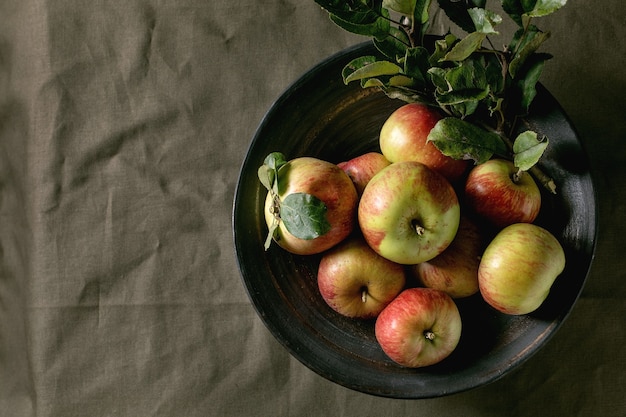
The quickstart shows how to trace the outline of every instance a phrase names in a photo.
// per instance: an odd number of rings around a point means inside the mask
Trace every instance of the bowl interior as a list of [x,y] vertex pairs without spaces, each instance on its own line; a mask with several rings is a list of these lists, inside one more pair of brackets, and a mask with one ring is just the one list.
[[357,84],[344,85],[340,74],[344,65],[355,57],[376,52],[370,43],[364,43],[331,57],[307,73],[290,87],[271,107],[257,130],[241,168],[233,209],[233,226],[235,249],[243,283],[258,314],[276,339],[297,359],[322,376],[343,386],[369,394],[397,398],[430,398],[467,390],[496,380],[527,359],[554,334],[571,309],[582,289],[592,261],[596,234],[596,198],[586,155],[569,120],[553,97],[540,85],[531,115],[524,123],[550,139],[551,143],[541,162],[543,170],[555,179],[559,190],[556,195],[544,193],[541,213],[537,223],[547,228],[559,238],[566,252],[566,269],[556,281],[548,298],[538,311],[525,316],[506,316],[488,307],[478,295],[457,301],[463,320],[463,331],[459,345],[452,355],[437,365],[418,369],[402,368],[387,358],[375,340],[372,322],[345,318],[331,310],[319,295],[315,278],[320,256],[298,256],[289,254],[274,244],[265,252],[263,246],[267,231],[263,217],[263,204],[266,192],[257,177],[257,170],[269,152],[280,151],[289,159],[301,156],[313,156],[336,163],[378,148],[378,133],[385,119],[402,103],[372,89],[364,90]]

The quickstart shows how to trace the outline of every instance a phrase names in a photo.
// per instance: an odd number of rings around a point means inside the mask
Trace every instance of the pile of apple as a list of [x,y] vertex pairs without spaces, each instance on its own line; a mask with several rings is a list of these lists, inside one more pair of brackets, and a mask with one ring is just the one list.
[[[559,242],[549,231],[533,223],[541,208],[541,194],[532,176],[517,170],[509,160],[493,159],[479,165],[445,156],[428,140],[428,135],[441,116],[436,109],[419,104],[406,104],[392,113],[379,131],[380,152],[370,152],[338,164],[309,157],[295,158],[276,168],[274,174],[267,176],[271,169],[259,169],[259,176],[269,190],[265,204],[265,217],[270,233],[266,246],[272,240],[289,252],[302,255],[321,254],[317,278],[320,294],[329,306],[340,314],[357,319],[375,319],[375,337],[383,350],[394,362],[407,367],[428,366],[443,360],[455,349],[461,336],[462,318],[454,300],[479,293],[487,304],[504,314],[527,314],[537,309],[545,300],[552,285],[565,267],[565,254]],[[296,198],[314,208],[306,213],[297,212]],[[295,232],[301,225],[304,231]]]

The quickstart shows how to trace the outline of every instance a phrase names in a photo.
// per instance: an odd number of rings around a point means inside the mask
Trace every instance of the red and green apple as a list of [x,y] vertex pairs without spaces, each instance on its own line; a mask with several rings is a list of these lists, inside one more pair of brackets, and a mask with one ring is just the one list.
[[370,248],[360,235],[354,235],[323,254],[318,269],[317,282],[321,296],[332,309],[345,316],[350,317],[367,319],[376,317],[403,289],[406,281],[404,267],[380,256]]
[[448,248],[431,260],[411,266],[409,270],[412,275],[416,276],[420,283],[427,287],[442,290],[454,298],[461,298],[470,296],[479,292],[478,281],[478,270],[484,247],[485,235],[479,224],[466,215],[462,215],[456,236]]
[[[271,185],[265,200],[264,213],[266,223],[272,234],[273,240],[284,249],[294,254],[305,255],[317,254],[329,249],[343,240],[352,232],[356,225],[356,211],[358,203],[358,197],[354,184],[347,174],[335,164],[317,158],[307,157],[300,157],[291,160],[280,166],[274,181],[276,190]],[[293,196],[316,199],[321,204],[318,211],[314,215],[321,218],[314,219],[313,223],[325,222],[328,226],[323,232],[312,236],[301,237],[291,232],[285,221],[287,208],[284,201]],[[296,220],[306,217],[297,213],[293,216]]]
[[379,141],[381,152],[390,162],[413,161],[421,162],[442,175],[452,182],[459,180],[466,172],[468,165],[468,161],[454,159],[441,153],[432,142],[428,141],[428,135],[438,121],[442,119],[442,115],[436,108],[417,103],[411,103],[404,105],[393,112],[385,121],[380,132]]
[[527,223],[518,223],[506,227],[497,234],[484,251],[478,270],[478,279],[480,292],[485,301],[494,308],[506,314],[519,315],[531,313],[540,307],[547,297],[554,282],[564,269],[566,261],[564,251],[560,243],[552,233],[538,225]]
[[527,171],[521,171],[515,167],[513,162],[502,159],[492,159],[474,167],[470,172],[466,180],[464,192],[465,202],[470,209],[497,227],[502,228],[511,224],[523,222],[532,223],[538,215],[541,205],[541,193],[532,176]]
[[372,177],[381,170],[389,165],[391,163],[379,152],[369,152],[355,157],[347,161],[341,162],[337,165],[344,170],[352,180],[360,197],[365,187]]
[[401,264],[410,265],[428,261],[444,251],[455,237],[460,222],[460,205],[456,194],[450,183],[441,175],[420,162],[397,162],[386,167],[373,177],[365,188],[358,205],[358,223],[366,241],[378,254],[390,260]]
[[453,299],[443,291],[421,287],[405,289],[379,314],[375,324],[375,337],[386,355],[395,362],[405,367],[416,368],[433,365],[445,359],[456,349],[461,336],[462,322],[460,313]]

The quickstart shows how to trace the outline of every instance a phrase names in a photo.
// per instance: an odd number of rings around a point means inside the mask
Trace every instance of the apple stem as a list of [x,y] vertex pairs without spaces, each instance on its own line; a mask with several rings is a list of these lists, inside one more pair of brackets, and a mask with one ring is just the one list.
[[273,215],[275,219],[280,220],[280,207],[281,207],[279,195],[272,193],[273,195],[273,199],[272,204],[269,209],[269,212]]
[[417,235],[421,236],[425,233],[426,229],[422,226],[415,220],[413,220],[412,224],[414,229],[417,234]]
[[364,304],[367,300],[367,289],[363,289],[361,295],[361,300]]
[[424,332],[424,337],[428,340],[433,341],[435,338],[435,333],[429,330]]
[[521,168],[517,172],[512,175],[512,181],[516,184],[518,184],[519,183],[524,172]]

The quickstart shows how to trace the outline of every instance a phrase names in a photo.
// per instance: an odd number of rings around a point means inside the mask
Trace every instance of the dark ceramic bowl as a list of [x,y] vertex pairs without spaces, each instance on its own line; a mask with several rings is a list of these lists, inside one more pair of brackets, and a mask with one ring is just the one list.
[[256,132],[242,166],[234,200],[233,225],[235,250],[244,285],[257,312],[272,334],[298,360],[325,378],[357,391],[379,396],[411,399],[437,397],[463,391],[495,381],[525,361],[550,339],[568,315],[581,292],[593,259],[596,234],[596,199],[587,159],[575,132],[560,106],[546,90],[540,87],[527,125],[550,138],[551,143],[541,162],[543,170],[555,179],[558,186],[558,195],[544,194],[541,216],[537,221],[558,237],[566,252],[566,269],[555,283],[549,296],[540,309],[529,315],[510,316],[499,313],[487,306],[478,295],[457,302],[463,318],[463,330],[460,343],[452,355],[434,366],[410,370],[397,365],[385,356],[375,339],[372,321],[361,321],[342,317],[329,308],[318,293],[316,278],[319,256],[295,256],[284,251],[275,244],[266,252],[262,246],[267,232],[263,215],[263,204],[266,192],[257,178],[257,170],[269,152],[280,151],[289,159],[301,156],[313,156],[336,163],[378,148],[378,132],[384,121],[394,109],[403,104],[371,89],[364,90],[356,83],[345,86],[341,79],[341,70],[352,58],[375,52],[370,43],[364,43],[333,56],[315,67],[292,85],[272,106]]

